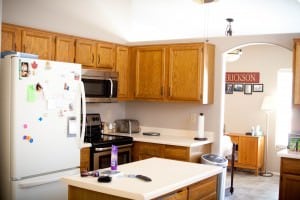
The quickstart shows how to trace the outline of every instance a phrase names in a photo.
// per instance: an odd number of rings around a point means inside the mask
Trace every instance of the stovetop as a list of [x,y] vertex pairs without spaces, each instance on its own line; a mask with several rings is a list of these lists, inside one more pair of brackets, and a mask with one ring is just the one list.
[[99,148],[110,147],[113,145],[119,145],[132,144],[133,142],[133,138],[128,136],[122,136],[107,134],[99,134],[98,136],[90,137],[86,137],[84,141],[92,144],[92,147]]
[[93,148],[101,148],[110,147],[113,145],[120,145],[131,144],[134,142],[133,141],[132,137],[127,136],[123,136],[107,134],[102,134],[101,131],[101,119],[100,114],[96,113],[90,113],[86,115],[86,120],[85,135],[84,142],[91,143]]

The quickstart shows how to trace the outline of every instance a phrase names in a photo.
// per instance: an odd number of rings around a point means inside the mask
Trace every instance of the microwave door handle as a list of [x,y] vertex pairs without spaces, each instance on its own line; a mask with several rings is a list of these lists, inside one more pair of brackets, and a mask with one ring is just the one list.
[[110,81],[110,87],[111,85],[110,90],[110,98],[112,98],[113,94],[113,82],[111,78],[107,79]]
[[82,124],[80,137],[78,143],[79,148],[81,149],[82,145],[84,142],[85,133],[86,121],[86,102],[85,93],[84,84],[81,80],[80,85],[81,92],[82,106]]

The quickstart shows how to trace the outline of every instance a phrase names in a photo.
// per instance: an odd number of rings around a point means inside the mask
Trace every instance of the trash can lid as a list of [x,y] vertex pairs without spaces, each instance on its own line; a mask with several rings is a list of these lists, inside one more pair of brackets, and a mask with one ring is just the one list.
[[213,154],[206,154],[202,156],[203,159],[216,163],[220,164],[227,163],[227,159],[226,159],[223,157]]

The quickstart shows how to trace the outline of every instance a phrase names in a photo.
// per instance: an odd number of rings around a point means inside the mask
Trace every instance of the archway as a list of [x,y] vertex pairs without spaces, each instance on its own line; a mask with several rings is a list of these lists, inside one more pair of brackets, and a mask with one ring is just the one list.
[[[246,44],[239,45],[229,49],[222,54],[223,60],[224,77],[228,67],[231,72],[235,65],[240,67],[235,72],[259,71],[260,75],[260,84],[263,84],[263,92],[252,92],[251,95],[246,94],[242,91],[237,91],[232,94],[226,94],[223,92],[221,96],[223,100],[222,104],[221,113],[223,117],[223,124],[226,124],[226,132],[236,132],[244,134],[251,131],[251,127],[259,124],[265,133],[266,128],[265,119],[265,113],[259,109],[260,107],[264,96],[269,95],[273,95],[276,91],[276,76],[278,68],[287,67],[292,68],[292,53],[290,50],[280,46],[268,43],[248,43]],[[272,114],[270,122],[270,127],[269,146],[267,166],[272,166],[271,171],[279,172],[279,159],[276,155],[275,142],[275,127],[274,127],[276,118],[275,114]],[[243,54],[240,59],[236,64],[228,64],[225,59],[227,53],[237,49],[243,49]],[[222,151],[223,148],[222,136],[220,142]],[[247,57],[246,52],[253,55]],[[225,88],[225,81],[223,84],[223,88]],[[248,68],[244,66],[249,65]],[[268,69],[261,69],[268,67]],[[230,116],[228,113],[230,109]],[[228,101],[232,102],[231,105]],[[230,125],[227,123],[233,123]],[[286,62],[283,61],[285,58]]]

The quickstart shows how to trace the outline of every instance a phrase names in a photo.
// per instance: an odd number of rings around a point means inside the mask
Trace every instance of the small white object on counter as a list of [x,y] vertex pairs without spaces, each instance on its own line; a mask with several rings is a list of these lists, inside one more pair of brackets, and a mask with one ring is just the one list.
[[200,138],[205,138],[204,127],[204,114],[202,113],[201,112],[198,116],[198,125],[197,136],[195,137]]
[[289,149],[285,149],[283,150],[282,150],[278,152],[277,153],[278,156],[280,157],[291,158],[296,159],[300,159],[300,152],[293,151],[287,150]]
[[70,185],[81,188],[94,191],[117,196],[137,200],[147,200],[155,198],[192,184],[218,174],[222,174],[222,167],[210,165],[172,160],[168,159],[158,158],[153,157],[148,159],[125,164],[119,166],[118,171],[124,174],[139,174],[151,178],[152,182],[147,182],[134,178],[129,178],[125,176],[118,176],[112,179],[111,183],[98,183],[96,177],[80,177],[80,175],[64,177],[63,181]]

